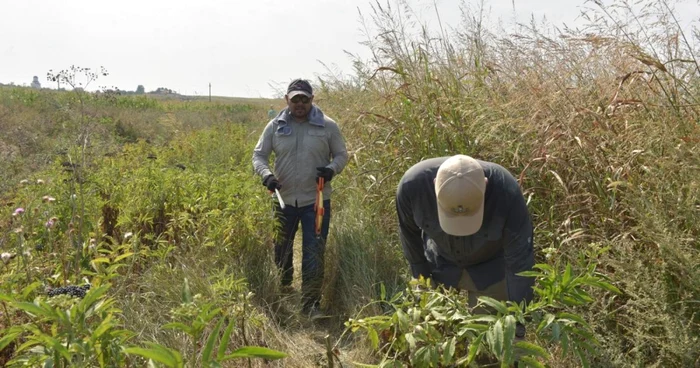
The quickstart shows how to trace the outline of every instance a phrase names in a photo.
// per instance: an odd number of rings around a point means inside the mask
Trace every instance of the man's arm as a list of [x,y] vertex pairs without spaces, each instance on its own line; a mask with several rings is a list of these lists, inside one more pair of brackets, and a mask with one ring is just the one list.
[[421,275],[425,278],[431,277],[430,267],[424,254],[423,243],[420,229],[415,223],[409,198],[406,193],[406,189],[400,185],[396,197],[396,206],[399,223],[400,239],[404,255],[409,263],[413,277],[417,278]]
[[534,278],[529,277],[517,276],[516,274],[523,271],[531,270],[534,263],[533,238],[533,227],[531,218],[524,199],[520,191],[514,193],[511,203],[511,210],[507,217],[504,232],[504,247],[506,270],[506,281],[507,285],[508,299],[519,303],[523,301],[530,302],[533,297],[533,292]]
[[348,155],[347,150],[344,139],[340,130],[338,126],[334,124],[333,127],[335,128],[331,131],[331,135],[329,145],[332,157],[332,161],[327,167],[332,169],[335,174],[339,174],[343,170],[346,165],[348,161]]
[[269,157],[272,151],[273,122],[271,120],[263,131],[256,146],[253,151],[252,162],[254,171],[263,178],[273,174],[269,167]]

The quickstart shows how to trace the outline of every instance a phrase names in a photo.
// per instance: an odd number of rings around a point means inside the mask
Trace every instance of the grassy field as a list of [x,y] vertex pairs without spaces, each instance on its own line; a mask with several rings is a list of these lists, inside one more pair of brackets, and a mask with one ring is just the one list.
[[[295,293],[282,293],[272,258],[272,200],[251,171],[251,154],[271,104],[281,108],[281,101],[258,99],[177,100],[9,87],[0,87],[0,221],[0,365],[65,367],[144,366],[150,358],[156,366],[305,367],[353,366],[351,362],[395,367],[466,366],[497,360],[510,361],[515,350],[529,354],[526,367],[697,367],[700,363],[700,73],[697,32],[682,33],[664,2],[646,2],[634,8],[618,3],[589,10],[590,25],[579,31],[550,29],[547,25],[529,24],[514,34],[487,28],[477,13],[452,35],[422,34],[407,10],[378,6],[367,20],[375,30],[368,43],[374,59],[356,61],[355,77],[321,76],[317,81],[317,104],[339,122],[352,157],[346,170],[335,179],[334,211],[327,253],[323,305],[331,317],[314,323],[300,313],[297,279]],[[421,159],[460,153],[499,163],[518,178],[534,218],[538,272],[536,301],[523,312],[511,305],[495,305],[502,312],[489,320],[475,320],[461,302],[465,296],[442,290],[417,292],[408,286],[408,269],[401,253],[393,202],[396,185],[405,170]],[[91,287],[85,298],[47,297],[49,289],[89,283]],[[508,341],[515,318],[527,323],[529,344],[513,348]]]

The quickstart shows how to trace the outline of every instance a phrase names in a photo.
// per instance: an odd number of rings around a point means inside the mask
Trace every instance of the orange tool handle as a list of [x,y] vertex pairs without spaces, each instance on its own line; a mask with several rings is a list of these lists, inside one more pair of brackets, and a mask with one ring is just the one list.
[[315,224],[315,230],[317,236],[321,234],[323,219],[325,211],[323,204],[323,198],[324,178],[318,178],[317,190],[315,207],[314,208],[316,213]]

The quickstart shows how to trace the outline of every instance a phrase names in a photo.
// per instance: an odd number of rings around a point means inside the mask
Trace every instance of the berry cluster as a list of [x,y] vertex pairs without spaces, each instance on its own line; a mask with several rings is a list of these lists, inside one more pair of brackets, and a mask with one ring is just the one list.
[[59,295],[66,294],[73,297],[83,298],[88,290],[90,289],[91,284],[86,284],[82,286],[70,285],[63,287],[53,288],[48,291],[48,296],[53,297]]

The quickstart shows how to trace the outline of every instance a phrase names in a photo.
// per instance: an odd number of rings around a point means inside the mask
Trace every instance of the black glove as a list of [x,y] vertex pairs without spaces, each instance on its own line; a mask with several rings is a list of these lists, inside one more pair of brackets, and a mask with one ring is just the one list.
[[333,170],[329,168],[325,167],[318,167],[316,168],[317,172],[317,177],[316,181],[318,182],[318,178],[323,178],[325,182],[330,182],[335,174]]
[[280,189],[281,187],[278,180],[276,178],[273,174],[270,174],[263,179],[262,183],[269,191],[273,191],[276,189]]

